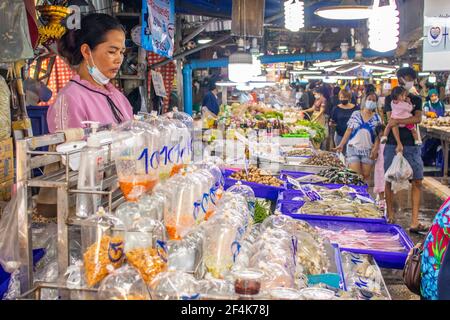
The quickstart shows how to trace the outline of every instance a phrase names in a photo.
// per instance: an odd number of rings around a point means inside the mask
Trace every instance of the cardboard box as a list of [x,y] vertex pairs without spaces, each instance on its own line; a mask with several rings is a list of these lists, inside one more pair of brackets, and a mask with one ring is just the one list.
[[12,138],[11,138],[0,141],[0,184],[14,179],[14,160],[13,147]]
[[3,201],[9,201],[11,198],[11,196],[14,184],[14,180],[12,179],[13,180],[6,181],[0,184],[0,200]]

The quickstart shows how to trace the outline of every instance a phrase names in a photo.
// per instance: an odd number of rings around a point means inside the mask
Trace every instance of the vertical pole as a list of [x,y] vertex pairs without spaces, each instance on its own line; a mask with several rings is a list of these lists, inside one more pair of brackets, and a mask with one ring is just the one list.
[[[69,265],[69,248],[68,229],[67,220],[69,211],[68,198],[68,180],[66,186],[57,188],[57,241],[58,241],[57,245],[58,273],[59,280],[63,285],[64,281],[64,275]],[[61,293],[64,291],[60,291],[60,295]]]
[[30,163],[27,152],[27,144],[26,140],[18,140],[16,143],[16,152],[17,184],[17,207],[12,209],[17,211],[18,232],[20,267],[20,287],[21,293],[28,291],[33,287],[33,272],[32,249],[31,216],[28,206],[31,202],[28,193],[27,179],[30,178],[30,174],[31,170],[28,170]]
[[192,70],[191,66],[188,64],[184,66],[183,71],[183,87],[184,101],[183,99],[184,105],[184,112],[189,113],[187,114],[192,115],[193,100],[192,93]]
[[[179,110],[183,110],[183,84],[183,75],[182,71],[183,65],[183,60],[183,58],[176,59],[176,80],[177,88],[178,106]],[[181,52],[182,40],[182,21],[181,17],[178,13],[176,16],[176,22],[175,45],[175,52]]]

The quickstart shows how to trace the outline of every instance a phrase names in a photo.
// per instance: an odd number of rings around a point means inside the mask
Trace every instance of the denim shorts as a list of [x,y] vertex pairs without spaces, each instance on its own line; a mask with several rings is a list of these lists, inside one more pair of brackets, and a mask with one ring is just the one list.
[[[423,161],[421,155],[421,146],[417,145],[418,146],[404,146],[403,155],[409,163],[412,168],[413,172],[412,180],[419,180],[423,179],[423,166],[424,168]],[[396,154],[396,145],[386,144],[384,151],[384,171],[386,172],[389,168],[392,163],[393,159]]]
[[357,149],[352,146],[348,145],[347,144],[346,157],[347,164],[358,163],[360,163],[370,165],[374,165],[375,161],[371,159],[370,158],[370,150],[368,154],[369,155],[362,155],[357,152]]

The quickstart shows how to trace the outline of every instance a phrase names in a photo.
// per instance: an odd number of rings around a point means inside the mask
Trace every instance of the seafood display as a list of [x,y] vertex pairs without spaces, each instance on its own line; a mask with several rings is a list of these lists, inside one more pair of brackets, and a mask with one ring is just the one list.
[[368,232],[362,229],[348,230],[345,229],[337,231],[315,227],[321,236],[328,238],[331,242],[338,243],[340,247],[357,249],[372,250],[392,252],[404,252],[405,250],[400,241],[400,237],[398,234],[394,235],[390,233]]
[[450,117],[448,116],[444,117],[432,118],[431,117],[426,119],[422,121],[422,125],[426,127],[450,127]]
[[313,154],[313,153],[312,149],[308,148],[299,148],[291,150],[286,153],[286,156],[312,156]]
[[324,151],[322,151],[315,154],[305,162],[305,164],[319,166],[330,167],[342,169],[345,169],[345,166],[335,153],[328,152]]
[[353,171],[349,169],[330,168],[322,171],[318,173],[318,175],[327,178],[327,183],[344,184],[348,184],[360,186],[366,185],[362,176]]
[[243,170],[234,173],[229,177],[238,180],[243,180],[248,182],[252,182],[262,184],[278,187],[283,186],[283,181],[282,181],[275,177],[254,166],[249,166],[248,171]]
[[299,214],[320,215],[348,217],[367,218],[374,218],[372,219],[382,218],[383,214],[373,203],[363,203],[357,200],[353,200],[343,199],[338,196],[318,201],[307,202],[296,212]]

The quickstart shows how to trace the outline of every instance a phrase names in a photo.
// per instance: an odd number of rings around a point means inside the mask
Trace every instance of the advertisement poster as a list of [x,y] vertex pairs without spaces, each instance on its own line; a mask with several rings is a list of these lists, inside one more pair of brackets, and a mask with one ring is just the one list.
[[434,0],[426,0],[424,3],[424,29],[423,52],[423,71],[446,71],[450,70],[450,39],[449,35],[450,31],[450,1]]
[[174,4],[175,0],[143,0],[143,5],[142,12],[143,16],[142,37],[142,46],[145,50],[154,52],[159,55],[170,58],[173,56],[174,46],[175,22],[175,9]]

